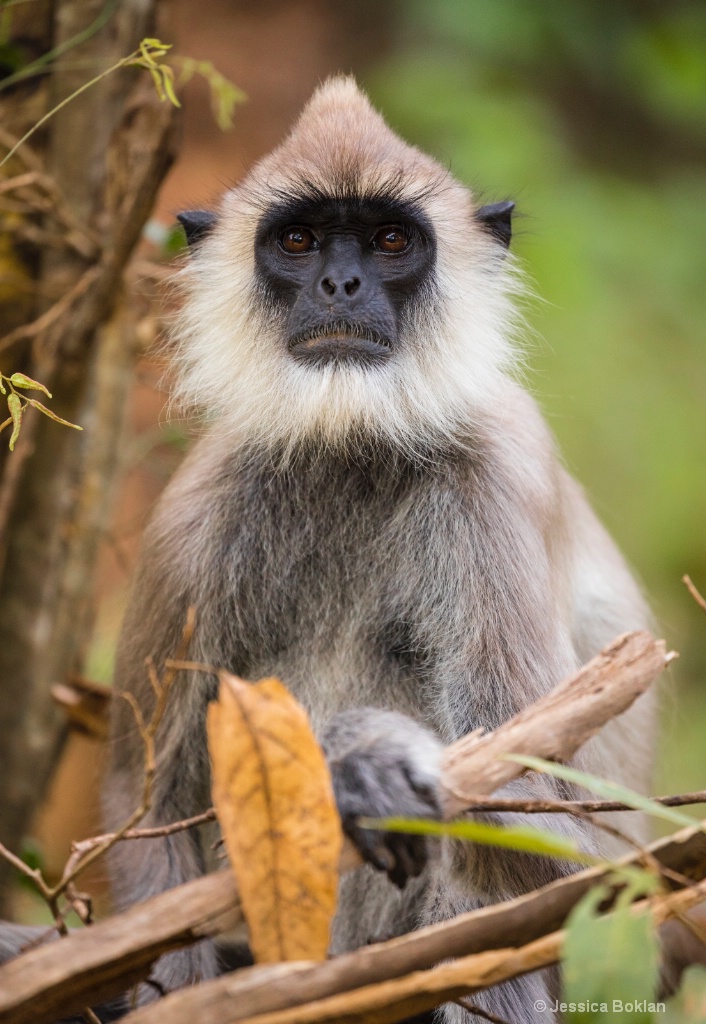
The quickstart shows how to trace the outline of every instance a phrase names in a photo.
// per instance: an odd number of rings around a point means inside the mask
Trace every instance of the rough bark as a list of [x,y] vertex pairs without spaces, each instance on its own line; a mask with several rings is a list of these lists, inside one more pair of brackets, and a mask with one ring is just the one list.
[[644,692],[672,655],[666,655],[664,642],[655,642],[648,633],[636,632],[620,637],[571,677],[491,734],[468,736],[448,747],[443,762],[443,803],[445,817],[450,818],[463,811],[474,797],[492,793],[517,776],[517,765],[503,759],[505,754],[530,755],[561,761],[567,760],[609,721],[624,711]]
[[[479,990],[556,963],[560,960],[565,933],[559,930],[517,948],[512,947],[472,954],[375,984],[334,993],[322,999],[315,995],[300,1004],[280,1010],[234,1018],[232,1009],[223,1004],[214,1015],[201,1013],[200,1005],[196,1007],[196,1018],[192,1015],[194,1007],[189,1004],[188,991],[170,997],[167,1014],[158,1019],[173,1024],[187,1024],[197,1018],[200,1024],[221,1024],[226,1020],[242,1019],[243,1024],[393,1024]],[[706,896],[706,887],[700,886],[670,895],[652,907],[655,924],[671,916],[681,916]],[[155,1024],[156,1019],[151,1008],[138,1011],[125,1018],[126,1024]],[[633,912],[646,910],[645,900]],[[283,980],[272,977],[273,984]]]

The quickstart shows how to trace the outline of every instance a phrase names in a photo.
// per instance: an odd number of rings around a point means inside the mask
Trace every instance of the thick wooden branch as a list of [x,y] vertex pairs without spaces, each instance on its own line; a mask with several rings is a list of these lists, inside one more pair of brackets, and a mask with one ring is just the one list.
[[[281,1010],[431,968],[445,958],[525,945],[561,928],[570,910],[589,888],[606,877],[606,870],[594,867],[558,881],[517,899],[478,910],[384,943],[372,945],[321,964],[285,964],[252,968],[169,996],[125,1019],[133,1024],[216,1024]],[[151,964],[163,953],[237,925],[239,911],[237,888],[233,875],[225,871],[181,886],[94,926],[27,953],[0,969],[0,1019],[5,1024],[39,1024],[115,995],[147,975]],[[706,878],[706,833],[694,827],[648,846],[649,853],[662,865],[698,883]],[[639,853],[624,858],[622,863],[640,863]]]
[[[401,978],[415,971],[428,971],[444,959],[481,954],[487,956],[489,951],[513,949],[535,942],[562,928],[571,909],[592,886],[610,876],[610,869],[593,868],[555,882],[517,899],[461,915],[448,922],[428,927],[387,942],[372,945],[321,964],[280,964],[276,969],[260,967],[221,978],[169,996],[126,1017],[128,1024],[189,1024],[196,1019],[202,1024],[243,1021],[279,1011]],[[648,848],[660,863],[699,883],[706,878],[706,835],[699,829],[687,829]],[[641,863],[640,855],[629,855],[621,863]],[[302,1021],[318,1019],[304,1015]]]
[[[340,993],[287,1009],[243,1018],[244,1024],[363,1024],[391,1024],[481,989],[556,963],[561,955],[564,933],[560,931],[551,933],[523,946],[477,953],[440,964],[428,970],[416,971],[394,979]],[[706,898],[706,886],[703,882],[699,887],[675,893],[651,906],[656,924],[672,916],[681,915]],[[637,914],[645,909],[647,901],[641,901],[633,910]],[[130,1024],[138,1024],[139,1013],[127,1017]],[[178,1011],[170,1018],[176,1024],[183,1019]],[[147,1014],[140,1011],[143,1024],[148,1024]],[[232,1011],[219,1018],[233,1020]],[[200,1024],[204,1024],[204,1018],[198,1015]],[[176,1011],[176,996],[172,1007]]]
[[[316,965],[282,965],[238,973],[164,999],[134,1015],[136,1021],[214,1024],[282,1009],[429,968],[443,959],[501,947],[523,945],[560,928],[570,908],[605,872],[592,868],[515,900],[459,917],[452,921]],[[30,951],[0,970],[0,1019],[11,1024],[36,1024],[115,995],[149,973],[150,966],[162,953],[219,932],[238,910],[237,886],[231,874],[224,872],[185,885],[54,944]],[[462,798],[490,792],[492,784],[501,785],[524,771],[519,765],[494,759],[508,752],[522,752],[564,759],[570,757],[580,744],[641,694],[669,660],[663,644],[640,632],[620,639],[550,695],[489,736],[463,739],[448,749],[444,778],[448,808],[463,809]],[[706,877],[706,837],[700,830],[688,830],[652,846],[653,855],[668,867],[698,881]],[[468,774],[461,768],[467,754]]]
[[0,970],[0,1022],[51,1021],[73,1009],[79,1011],[86,1005],[116,996],[148,975],[152,964],[164,953],[234,928],[241,922],[237,885],[229,872],[222,872],[202,878],[140,904],[95,926],[71,933],[69,937],[40,946],[11,961]]
[[[249,1024],[346,1024],[385,1024],[406,1019],[477,990],[552,964],[559,958],[563,934],[555,932],[518,949],[510,948],[476,954],[380,983],[339,993],[286,1009],[244,1018],[233,1018],[232,1013],[219,1017],[219,1021],[244,1020]],[[131,1024],[153,1020],[143,1010],[124,1019]],[[182,1020],[180,1006],[173,1021]]]
[[537,756],[550,760],[566,761],[609,721],[625,711],[644,692],[670,659],[663,642],[654,640],[647,632],[634,632],[617,638],[613,643],[545,697],[534,703],[492,733],[479,736],[472,734],[447,747],[443,765],[442,781],[445,818],[451,818],[465,810],[473,798],[490,794],[523,772],[517,765],[501,759],[509,753]]

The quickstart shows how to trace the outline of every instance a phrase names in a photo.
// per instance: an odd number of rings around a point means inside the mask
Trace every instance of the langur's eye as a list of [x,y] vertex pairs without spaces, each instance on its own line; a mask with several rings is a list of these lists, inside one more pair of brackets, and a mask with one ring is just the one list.
[[280,236],[279,241],[282,248],[289,254],[301,254],[310,252],[317,247],[316,239],[312,231],[305,227],[301,226],[293,226],[285,229]]
[[410,239],[409,235],[402,227],[394,225],[386,225],[378,230],[373,237],[372,242],[373,248],[383,253],[394,254],[403,252],[410,245]]

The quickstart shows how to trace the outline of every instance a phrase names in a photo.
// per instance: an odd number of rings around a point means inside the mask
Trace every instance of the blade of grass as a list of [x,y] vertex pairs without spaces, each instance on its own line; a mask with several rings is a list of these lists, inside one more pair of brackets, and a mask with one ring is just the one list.
[[505,827],[472,820],[442,822],[426,819],[412,819],[393,817],[384,819],[370,818],[359,818],[358,823],[361,827],[379,830],[433,836],[447,836],[465,841],[511,849],[515,851],[562,858],[583,864],[597,864],[603,861],[582,851],[576,844],[557,835],[527,826],[511,826]]
[[630,807],[681,826],[693,827],[699,824],[698,820],[675,809],[656,802],[622,785],[558,763],[527,755],[506,754],[505,759],[519,764],[529,769],[577,784],[605,799],[618,800]]

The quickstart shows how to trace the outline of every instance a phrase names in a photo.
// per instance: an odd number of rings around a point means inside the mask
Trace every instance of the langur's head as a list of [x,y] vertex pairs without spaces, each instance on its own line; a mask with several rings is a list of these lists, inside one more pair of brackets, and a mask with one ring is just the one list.
[[395,135],[350,78],[329,79],[314,95],[284,143],[256,165],[242,183],[225,195],[217,214],[182,214],[192,251],[183,279],[187,299],[176,332],[181,398],[211,412],[243,440],[292,449],[303,440],[338,449],[379,438],[413,454],[466,436],[476,414],[495,398],[512,361],[510,338],[516,320],[511,300],[516,281],[507,254],[512,202],[481,208],[445,168]]

